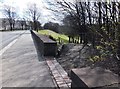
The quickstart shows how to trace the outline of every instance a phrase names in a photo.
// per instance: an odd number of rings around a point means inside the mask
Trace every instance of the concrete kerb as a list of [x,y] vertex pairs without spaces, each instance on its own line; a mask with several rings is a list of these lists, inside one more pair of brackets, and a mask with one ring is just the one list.
[[68,76],[66,72],[56,60],[57,59],[51,58],[46,58],[46,61],[51,72],[54,79],[56,83],[59,88],[65,88],[70,89],[71,87],[71,80]]

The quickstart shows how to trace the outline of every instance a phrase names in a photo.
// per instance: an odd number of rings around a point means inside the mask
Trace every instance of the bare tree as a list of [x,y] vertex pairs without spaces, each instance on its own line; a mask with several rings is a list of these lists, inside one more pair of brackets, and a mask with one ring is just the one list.
[[5,4],[3,11],[5,15],[8,19],[8,20],[10,27],[11,32],[14,28],[15,23],[15,19],[17,15],[17,14],[14,7],[6,5]]
[[24,30],[26,27],[26,21],[22,20],[20,22],[22,30]]
[[118,26],[118,35],[119,33],[118,38],[118,56],[120,60],[120,1],[118,4],[118,14],[119,12],[118,17],[118,23],[119,21]]
[[[69,19],[72,18],[70,17],[74,18],[73,20],[69,20],[72,21],[69,23],[74,23],[73,24],[69,26],[75,27],[74,30],[79,29],[79,32],[91,32],[91,33],[96,35],[94,40],[96,40],[99,42],[95,45],[96,49],[99,45],[102,49],[103,50],[99,49],[99,50],[104,52],[100,52],[105,54],[103,55],[102,53],[101,55],[106,57],[107,56],[113,55],[115,56],[117,52],[116,51],[118,48],[118,41],[120,42],[118,38],[120,37],[119,30],[119,29],[117,25],[117,22],[119,26],[119,14],[120,14],[119,10],[120,5],[117,0],[115,1],[117,2],[109,1],[111,2],[106,2],[100,1],[102,2],[97,1],[93,2],[81,2],[78,0],[74,0],[74,2],[70,2],[69,0],[55,0],[56,2],[51,4],[49,1],[49,5],[56,6],[54,8],[49,9],[55,12],[64,14],[65,12],[67,13],[64,15],[70,16]],[[86,39],[84,39],[85,41],[85,43],[87,43]],[[80,35],[82,39],[82,37],[84,36]]]
[[4,28],[5,31],[6,29],[7,22],[6,19],[3,19],[2,24]]
[[36,4],[35,3],[31,4],[30,6],[28,6],[27,10],[28,8],[27,13],[30,17],[31,20],[32,18],[33,24],[33,29],[37,31],[38,31],[38,27],[37,24],[39,19],[41,15],[40,11]]
[[27,29],[27,20],[24,18],[19,18],[18,23],[19,21],[20,27],[20,29],[25,30]]
[[48,29],[56,32],[60,32],[58,30],[59,24],[58,23],[48,22],[49,23],[45,23],[43,27],[45,28],[43,29]]

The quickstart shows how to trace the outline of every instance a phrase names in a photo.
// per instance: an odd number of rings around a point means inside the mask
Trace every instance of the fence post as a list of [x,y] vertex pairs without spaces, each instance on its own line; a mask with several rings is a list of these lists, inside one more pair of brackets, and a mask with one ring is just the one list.
[[74,37],[72,35],[72,43],[74,43]]
[[69,38],[69,44],[70,42],[70,36],[68,36]]
[[81,45],[82,43],[83,38],[82,33],[80,33],[80,41]]
[[61,42],[60,37],[58,37],[59,45]]

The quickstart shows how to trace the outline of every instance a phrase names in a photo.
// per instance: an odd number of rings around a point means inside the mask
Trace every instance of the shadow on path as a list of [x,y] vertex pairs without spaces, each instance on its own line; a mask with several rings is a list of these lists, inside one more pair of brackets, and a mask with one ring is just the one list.
[[34,38],[32,34],[31,35],[31,36],[33,40],[37,53],[38,59],[40,61],[45,61],[44,56],[42,54],[39,46],[40,46],[37,42],[35,38]]

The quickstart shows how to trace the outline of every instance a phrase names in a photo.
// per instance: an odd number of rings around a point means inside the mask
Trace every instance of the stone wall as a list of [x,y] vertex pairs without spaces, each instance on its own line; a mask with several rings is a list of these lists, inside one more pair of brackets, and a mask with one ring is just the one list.
[[35,32],[31,31],[32,36],[36,44],[36,46],[39,51],[41,56],[44,56],[44,44],[40,38],[39,37],[37,33],[38,32],[33,31]]
[[47,37],[43,35],[41,35],[34,31],[31,31],[31,35],[32,34],[34,39],[35,39],[37,46],[38,50],[40,50],[40,54],[43,56],[56,56],[57,50],[57,42],[54,41]]
[[87,68],[72,69],[71,74],[71,78],[72,82],[71,87],[73,89],[76,87],[78,87],[82,89],[82,88],[85,89],[83,88],[88,89],[92,89],[90,88],[95,89],[110,89],[108,88],[112,89],[110,88],[114,89],[118,89],[119,83],[120,83],[119,79],[120,80],[119,76],[115,74],[108,70],[103,69],[99,67],[94,68],[86,67]]

